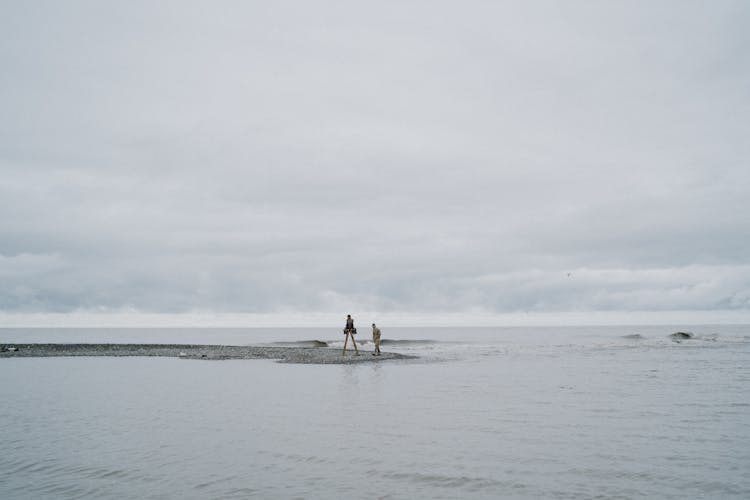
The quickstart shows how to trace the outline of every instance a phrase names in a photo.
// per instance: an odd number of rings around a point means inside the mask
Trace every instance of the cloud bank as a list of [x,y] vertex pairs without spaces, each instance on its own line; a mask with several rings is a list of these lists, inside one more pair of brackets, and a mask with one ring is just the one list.
[[344,2],[282,2],[267,6],[241,2],[5,3],[0,14],[0,313],[25,314],[95,311],[179,314],[189,312],[270,314],[375,311],[385,314],[506,314],[626,311],[750,311],[750,65],[747,60],[749,7],[746,2],[531,3],[388,2],[365,6]]

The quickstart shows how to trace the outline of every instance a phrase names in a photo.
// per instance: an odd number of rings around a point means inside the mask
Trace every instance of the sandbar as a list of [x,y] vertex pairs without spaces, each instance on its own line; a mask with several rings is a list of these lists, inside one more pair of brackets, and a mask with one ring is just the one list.
[[172,357],[195,360],[270,359],[283,363],[314,364],[351,364],[379,362],[389,360],[415,359],[415,356],[389,352],[384,352],[379,356],[373,356],[371,351],[360,350],[360,354],[356,356],[351,348],[343,356],[341,348],[321,347],[237,346],[225,345],[167,344],[85,344],[51,343],[31,343],[29,344],[4,344],[0,352],[0,358],[41,357],[94,357],[98,356],[113,357],[139,356],[144,357]]

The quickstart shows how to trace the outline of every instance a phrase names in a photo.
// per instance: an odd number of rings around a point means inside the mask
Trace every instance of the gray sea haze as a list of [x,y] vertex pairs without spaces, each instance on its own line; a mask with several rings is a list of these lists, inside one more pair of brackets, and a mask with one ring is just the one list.
[[[202,361],[161,358],[41,358],[0,360],[0,428],[3,432],[0,459],[0,498],[393,498],[750,498],[750,326],[567,327],[551,328],[389,328],[383,324],[384,350],[420,355],[420,359],[357,365],[288,365],[266,360]],[[0,329],[0,342],[121,342],[254,344],[321,340],[336,348],[342,341],[336,329]],[[675,331],[692,331],[692,339],[670,338]],[[360,329],[360,342],[368,338],[366,329]]]

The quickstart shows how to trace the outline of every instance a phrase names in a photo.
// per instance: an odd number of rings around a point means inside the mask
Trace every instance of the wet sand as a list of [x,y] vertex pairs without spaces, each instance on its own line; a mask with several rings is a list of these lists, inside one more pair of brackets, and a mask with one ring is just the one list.
[[241,359],[272,359],[284,363],[313,364],[349,364],[378,362],[387,360],[414,359],[414,356],[384,352],[379,356],[373,356],[371,351],[360,350],[360,355],[356,356],[351,348],[343,356],[340,348],[312,347],[240,346],[215,345],[171,344],[40,344],[4,344],[0,352],[0,358],[82,356],[105,356],[114,357],[137,356],[175,357],[183,359],[214,360]]

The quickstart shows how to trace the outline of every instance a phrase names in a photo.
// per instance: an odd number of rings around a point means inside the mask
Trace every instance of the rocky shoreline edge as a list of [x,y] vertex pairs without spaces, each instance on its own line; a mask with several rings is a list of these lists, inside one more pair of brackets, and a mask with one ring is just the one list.
[[416,359],[412,356],[384,351],[380,356],[373,356],[371,351],[363,351],[357,356],[351,348],[343,356],[340,348],[312,347],[240,346],[216,345],[172,344],[38,344],[4,344],[0,350],[0,358],[43,357],[125,357],[129,356],[152,357],[173,357],[183,359],[213,360],[250,359],[271,359],[283,363],[310,364],[353,364],[379,362],[389,360]]

